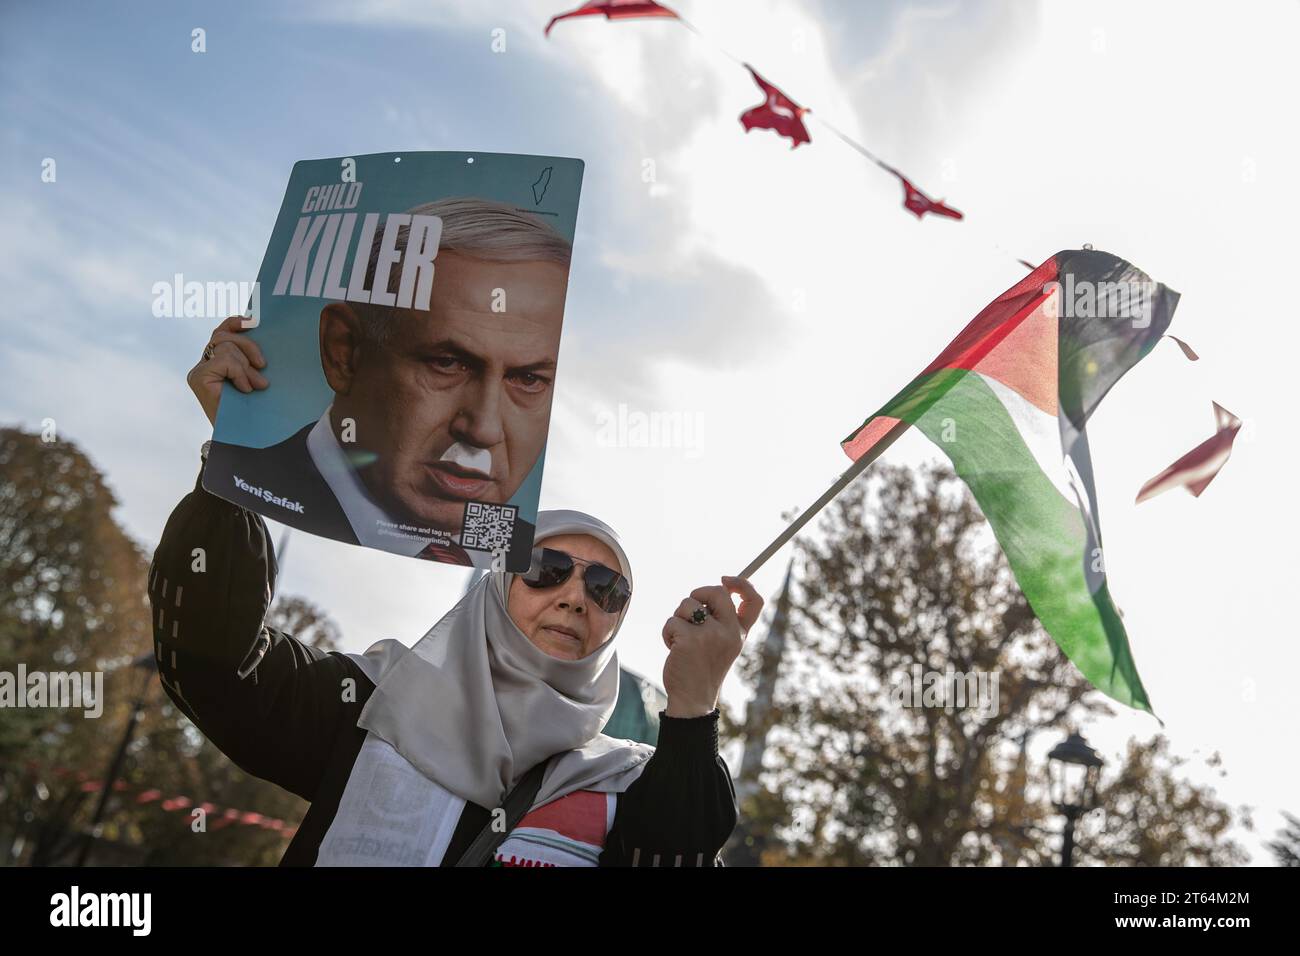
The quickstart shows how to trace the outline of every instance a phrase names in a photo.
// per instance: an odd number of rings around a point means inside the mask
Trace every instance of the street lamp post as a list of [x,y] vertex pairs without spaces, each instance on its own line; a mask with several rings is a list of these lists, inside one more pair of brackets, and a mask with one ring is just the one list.
[[129,745],[139,722],[144,713],[145,703],[157,671],[157,663],[153,652],[149,652],[134,660],[131,667],[142,672],[143,678],[139,691],[135,699],[121,740],[109,768],[100,793],[98,801],[87,832],[81,842],[74,865],[80,867],[85,866],[114,787],[121,773]]
[[1097,779],[1103,759],[1076,730],[1048,754],[1048,761],[1051,798],[1054,807],[1066,817],[1060,866],[1067,867],[1072,865],[1075,823],[1078,818],[1095,807]]

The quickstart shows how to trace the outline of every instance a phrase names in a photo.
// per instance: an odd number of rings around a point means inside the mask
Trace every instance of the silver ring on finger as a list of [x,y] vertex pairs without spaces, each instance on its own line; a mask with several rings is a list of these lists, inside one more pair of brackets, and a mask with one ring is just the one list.
[[707,604],[700,604],[702,605],[694,610],[690,619],[690,622],[697,625],[703,624],[711,612]]

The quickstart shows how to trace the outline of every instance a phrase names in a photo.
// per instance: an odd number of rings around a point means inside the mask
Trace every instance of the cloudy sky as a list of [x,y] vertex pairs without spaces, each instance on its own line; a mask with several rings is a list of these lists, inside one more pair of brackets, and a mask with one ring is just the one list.
[[[369,3],[7,3],[0,14],[1,280],[7,290],[0,368],[0,423],[36,427],[49,417],[109,475],[128,531],[151,549],[172,506],[192,485],[207,424],[184,382],[215,321],[151,316],[152,286],[178,273],[203,282],[253,279],[295,160],[398,150],[480,150],[580,157],[587,162],[541,507],[587,509],[619,529],[637,570],[637,597],[620,639],[624,663],[659,680],[662,622],[692,588],[742,568],[780,529],[782,511],[810,503],[847,465],[837,441],[922,368],[983,305],[1024,273],[1017,263],[1088,243],[1128,259],[1183,295],[1172,329],[1203,355],[1195,365],[1164,344],[1112,392],[1090,425],[1112,591],[1124,611],[1139,668],[1176,751],[1230,803],[1255,806],[1257,832],[1238,834],[1260,862],[1285,808],[1300,814],[1293,679],[1300,680],[1297,526],[1291,380],[1275,363],[1300,345],[1295,305],[1281,292],[1294,271],[1298,139],[1288,98],[1300,85],[1293,45],[1300,23],[1296,4],[841,2],[680,0],[706,40],[671,22],[566,21],[544,40],[542,26],[567,0],[500,3],[375,0]],[[460,595],[464,575],[296,533],[280,587],[324,604],[341,624],[349,651],[391,636],[413,643]],[[1134,507],[1141,482],[1210,434],[1214,399],[1247,421],[1231,462],[1200,500],[1179,492]],[[813,112],[810,145],[795,150],[771,132],[744,133],[736,118],[760,96],[733,56],[748,61]],[[829,134],[824,118],[968,213],[966,222],[914,218],[901,209],[899,185]],[[691,425],[676,448],[621,447],[604,440],[600,422],[626,412],[678,416]],[[1151,717],[1129,712],[1085,728],[1092,742],[1116,759],[1126,739],[1158,731]],[[899,462],[938,456],[915,434],[889,452]],[[755,579],[773,594],[788,555],[779,554]],[[1220,751],[1226,778],[1198,763]],[[193,29],[206,31],[206,53],[191,52]],[[44,159],[57,161],[57,181],[41,182]]]

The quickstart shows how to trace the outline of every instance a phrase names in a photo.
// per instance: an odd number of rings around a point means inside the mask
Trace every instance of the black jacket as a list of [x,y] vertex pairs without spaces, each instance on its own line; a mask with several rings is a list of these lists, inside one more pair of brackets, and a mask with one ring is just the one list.
[[[272,782],[312,802],[280,865],[313,865],[367,731],[355,725],[374,685],[351,659],[340,653],[325,653],[262,623],[275,589],[276,563],[267,528],[260,516],[205,492],[199,480],[170,516],[150,568],[149,593],[160,680],[170,698],[216,746],[245,771]],[[599,858],[600,865],[711,865],[738,818],[730,771],[717,751],[718,712],[701,717],[677,719],[662,713],[658,747],[637,780],[617,798],[616,813]],[[454,861],[488,820],[491,811],[467,802],[443,863]],[[346,702],[338,690],[346,677],[355,679],[356,700]],[[203,570],[197,571],[196,549],[202,549]]]

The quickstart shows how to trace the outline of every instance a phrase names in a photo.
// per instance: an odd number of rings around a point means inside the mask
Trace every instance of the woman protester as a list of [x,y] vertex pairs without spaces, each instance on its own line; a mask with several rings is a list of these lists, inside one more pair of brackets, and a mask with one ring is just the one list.
[[[532,564],[527,574],[487,571],[414,647],[382,640],[363,654],[325,653],[263,623],[275,591],[277,565],[262,517],[208,493],[199,480],[170,516],[151,566],[149,584],[160,679],[171,700],[237,765],[306,799],[311,805],[280,865],[713,866],[737,819],[731,775],[718,752],[718,692],[764,602],[747,580],[726,577],[692,592],[664,624],[666,702],[657,748],[601,734],[618,698],[619,671],[614,642],[632,598],[632,568],[615,532],[597,518],[575,511],[539,511]],[[236,316],[222,322],[187,380],[212,422],[226,380],[245,393],[266,387],[265,361]]]

